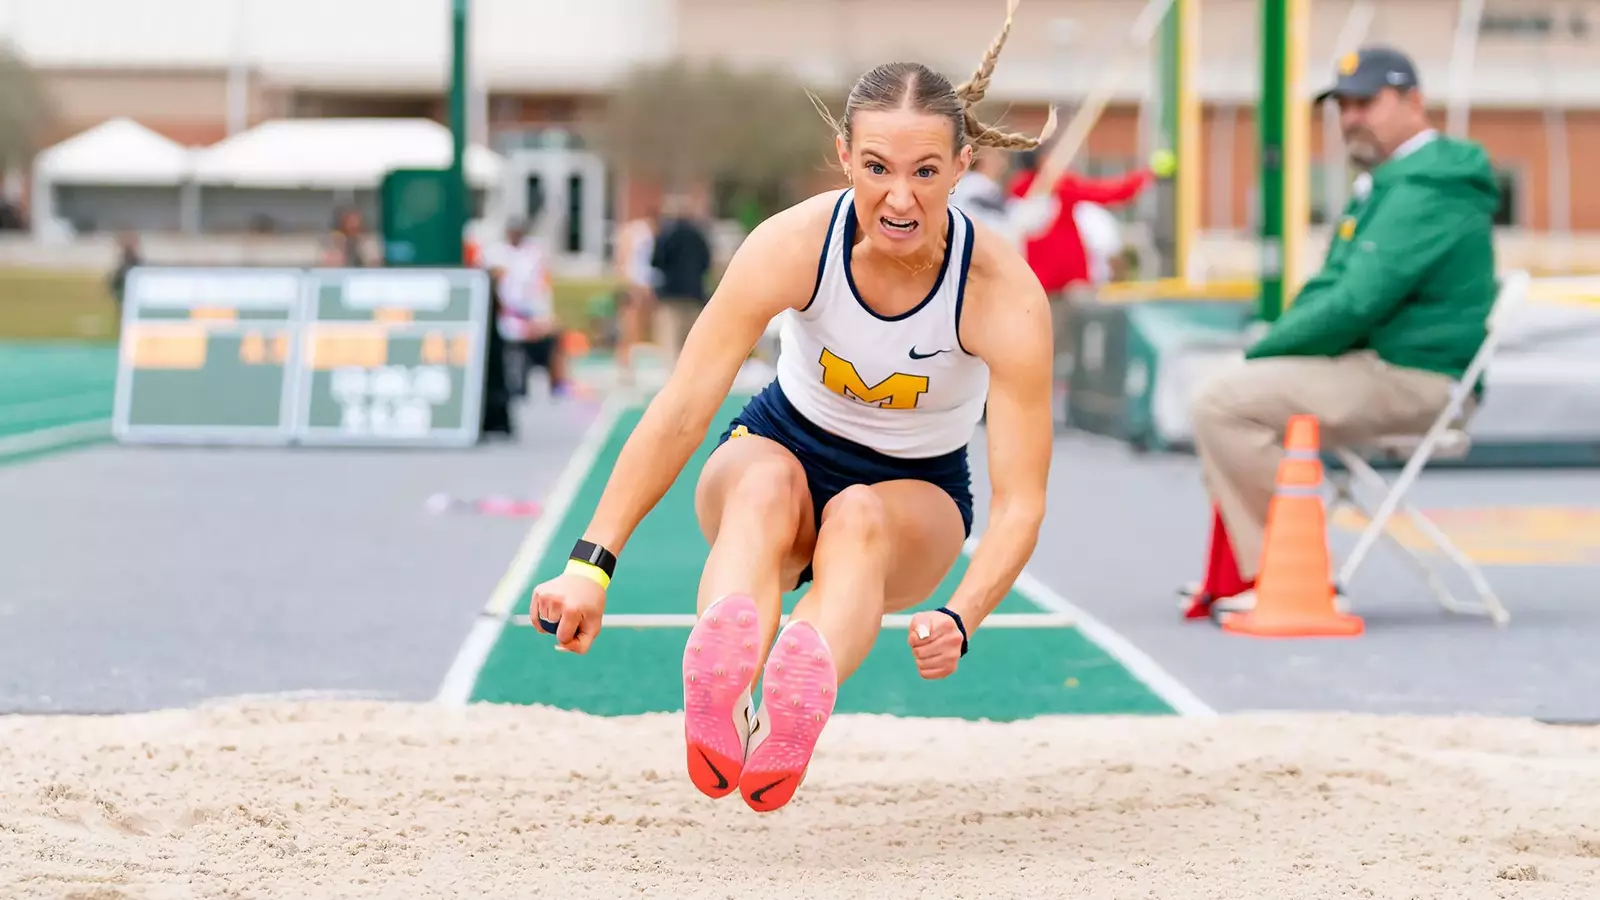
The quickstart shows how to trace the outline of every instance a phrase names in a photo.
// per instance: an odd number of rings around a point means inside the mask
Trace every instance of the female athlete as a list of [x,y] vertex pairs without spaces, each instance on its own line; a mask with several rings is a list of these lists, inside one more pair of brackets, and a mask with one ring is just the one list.
[[[786,312],[776,379],[738,413],[704,467],[696,489],[696,517],[710,545],[683,662],[687,762],[692,783],[712,798],[738,790],[751,808],[770,812],[791,800],[843,683],[862,663],[881,631],[883,615],[923,603],[949,572],[973,527],[967,446],[987,405],[992,499],[989,526],[947,607],[915,613],[906,638],[919,673],[928,680],[952,675],[976,630],[1011,587],[1030,555],[1043,517],[1052,440],[1051,392],[1052,328],[1045,293],[1025,261],[1003,237],[976,224],[946,201],[978,145],[1023,150],[1039,140],[1000,132],[976,120],[969,108],[983,97],[1012,20],[1010,14],[972,79],[958,88],[920,64],[893,63],[870,70],[852,87],[835,144],[851,187],[811,198],[771,217],[747,236],[684,344],[680,363],[628,439],[566,572],[533,590],[533,611],[561,649],[583,654],[600,634],[607,585],[630,534],[670,487],[702,440],[749,352],[773,317]],[[814,580],[780,634],[781,594]],[[761,673],[761,711],[752,715],[750,687]]]

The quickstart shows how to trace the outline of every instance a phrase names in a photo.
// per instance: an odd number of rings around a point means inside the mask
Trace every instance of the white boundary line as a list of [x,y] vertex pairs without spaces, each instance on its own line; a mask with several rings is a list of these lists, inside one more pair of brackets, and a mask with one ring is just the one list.
[[101,437],[111,437],[110,419],[101,418],[38,430],[0,439],[0,460],[16,455],[63,446],[79,441]]
[[[556,483],[540,517],[529,530],[518,551],[464,641],[443,680],[434,702],[449,706],[464,706],[469,700],[477,678],[496,641],[508,624],[519,624],[509,614],[582,485],[594,467],[603,446],[610,437],[622,412],[638,402],[622,393],[606,399],[596,420],[591,424]],[[1036,606],[1061,618],[1047,625],[1020,622],[1010,627],[1075,627],[1181,715],[1193,717],[1213,717],[1217,712],[1126,638],[1025,571],[1018,577],[1013,589]],[[608,617],[608,624],[625,624],[629,619],[651,620],[651,627],[665,627],[654,620],[679,620],[678,616],[641,614]],[[975,534],[963,545],[963,554],[970,559],[980,539]]]
[[[1100,647],[1181,715],[1193,717],[1212,717],[1219,714],[1158,663],[1116,631],[1050,588],[1025,570],[1017,578],[1014,588],[1019,594],[1040,608],[1071,617],[1082,634]],[[970,558],[979,541],[975,535],[964,544],[962,552]]]
[[511,563],[495,587],[486,606],[478,616],[441,683],[435,702],[450,706],[464,706],[469,700],[479,674],[500,634],[509,620],[509,614],[522,590],[527,588],[533,572],[574,500],[576,494],[593,469],[623,410],[633,404],[622,395],[613,395],[604,402],[596,420],[590,424],[579,445],[558,478],[539,518],[530,528]]
[[[1078,623],[1072,616],[1051,612],[1037,613],[994,614],[984,620],[983,628],[1000,628],[1023,629],[1072,627]],[[698,620],[697,614],[625,614],[607,614],[603,620],[606,627],[664,628],[691,629]],[[909,628],[913,614],[900,613],[883,615],[882,628],[887,629]],[[531,628],[532,623],[529,615],[517,615],[510,620],[510,624]],[[781,618],[780,626],[790,618],[786,615]]]

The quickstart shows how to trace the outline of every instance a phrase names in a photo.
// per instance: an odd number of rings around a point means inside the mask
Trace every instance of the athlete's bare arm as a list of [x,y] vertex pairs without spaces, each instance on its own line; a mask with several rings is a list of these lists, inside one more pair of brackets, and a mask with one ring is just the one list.
[[810,299],[816,279],[817,263],[837,195],[836,191],[809,199],[771,217],[752,231],[737,250],[713,295],[688,335],[673,372],[625,444],[583,538],[619,554],[641,520],[653,509],[703,440],[717,410],[725,400],[742,365],[773,318],[785,309],[803,307]]
[[991,376],[987,407],[987,440],[992,496],[987,530],[949,604],[971,630],[1002,601],[1032,554],[1045,511],[1047,483],[1053,443],[1052,396],[1053,331],[1046,293],[1027,263],[994,232],[979,225],[960,332],[963,347],[986,361]]

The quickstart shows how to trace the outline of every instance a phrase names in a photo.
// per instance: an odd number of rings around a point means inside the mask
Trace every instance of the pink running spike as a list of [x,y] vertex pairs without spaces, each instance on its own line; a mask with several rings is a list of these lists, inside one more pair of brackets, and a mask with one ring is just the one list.
[[833,711],[838,677],[829,651],[821,635],[807,622],[794,622],[787,626],[768,662],[762,682],[762,716],[768,732],[745,760],[738,786],[748,806],[759,812],[770,812],[788,804],[803,779],[820,735]]
[[758,655],[759,625],[755,601],[747,595],[730,595],[714,602],[692,629],[683,659],[686,759],[691,781],[705,794],[716,799],[730,794],[737,784],[743,767],[745,735],[744,712],[740,702],[753,680]]

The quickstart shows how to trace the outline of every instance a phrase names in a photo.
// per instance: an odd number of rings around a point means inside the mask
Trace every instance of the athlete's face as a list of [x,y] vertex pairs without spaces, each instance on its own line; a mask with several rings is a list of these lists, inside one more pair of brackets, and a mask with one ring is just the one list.
[[852,144],[837,140],[840,163],[849,174],[856,193],[854,201],[859,222],[882,250],[896,256],[915,257],[942,238],[949,194],[971,160],[971,146],[963,146],[958,155],[953,149],[952,122],[946,117],[904,109],[855,112],[851,124]]

